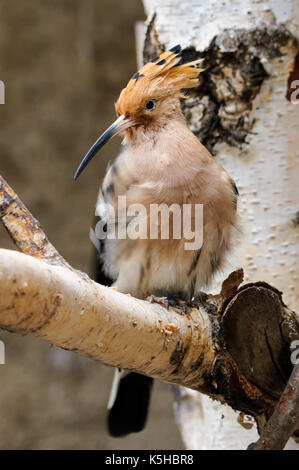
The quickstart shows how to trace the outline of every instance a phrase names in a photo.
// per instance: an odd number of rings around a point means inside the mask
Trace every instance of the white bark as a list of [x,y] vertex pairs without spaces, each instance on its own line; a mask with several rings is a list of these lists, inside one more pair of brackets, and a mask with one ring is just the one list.
[[[260,50],[251,49],[250,53],[258,55],[269,76],[263,83],[253,102],[249,118],[252,133],[246,137],[248,144],[241,149],[223,142],[217,143],[214,149],[216,157],[236,181],[240,193],[239,210],[242,220],[244,237],[232,264],[244,268],[246,281],[264,280],[274,285],[284,293],[284,300],[292,309],[298,309],[299,303],[298,285],[299,265],[299,225],[292,222],[298,211],[299,188],[298,184],[299,162],[299,107],[286,99],[287,81],[297,51],[289,41],[282,49],[284,56],[271,58]],[[221,51],[234,51],[228,43],[221,41],[221,35],[229,30],[229,36],[233,39],[241,28],[250,33],[254,29],[267,27],[274,30],[281,25],[299,40],[299,0],[238,0],[143,0],[149,22],[155,15],[154,26],[159,43],[166,48],[179,44],[185,47],[194,46],[197,51],[202,52],[209,47],[213,38],[218,37]],[[192,448],[245,448],[255,438],[256,430],[246,431],[238,424],[234,413],[218,404],[210,403],[208,398],[201,396],[202,405],[198,405],[199,395],[187,392],[188,406],[181,409],[179,424],[186,446]],[[227,115],[236,112],[226,108]],[[219,419],[220,408],[225,418]],[[192,417],[187,412],[193,410]]]
[[[187,317],[166,309],[157,304],[151,304],[93,282],[87,276],[63,266],[49,264],[45,262],[15,251],[0,249],[0,327],[14,332],[32,335],[56,345],[113,366],[137,371],[165,381],[180,383],[195,388],[205,382],[198,369],[192,367],[200,355],[204,357],[200,370],[204,375],[212,368],[215,356],[212,344],[210,321],[207,312],[193,309]],[[179,369],[175,356],[186,343],[188,350],[181,361]]]
[[[186,448],[192,450],[245,450],[249,443],[257,441],[259,436],[253,418],[242,413],[235,411],[228,405],[223,405],[207,396],[183,387],[179,387],[180,391],[180,396],[175,392],[176,399],[174,405],[175,416],[182,436],[183,442]],[[285,450],[299,450],[298,444],[291,437],[285,447]]]
[[175,414],[185,447],[192,450],[207,450],[211,449],[224,450],[243,450],[247,448],[248,443],[257,441],[258,435],[256,428],[252,419],[240,427],[240,414],[227,405],[223,405],[200,393],[180,387],[180,397],[174,402]]

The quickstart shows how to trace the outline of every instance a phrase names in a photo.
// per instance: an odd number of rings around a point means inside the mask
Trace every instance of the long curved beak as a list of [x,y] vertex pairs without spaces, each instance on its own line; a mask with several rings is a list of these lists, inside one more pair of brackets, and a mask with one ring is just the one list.
[[125,117],[125,115],[121,115],[98,139],[93,145],[87,153],[81,162],[75,173],[74,177],[75,181],[79,176],[83,170],[96,154],[104,145],[106,143],[115,135],[130,127],[134,126],[135,122]]

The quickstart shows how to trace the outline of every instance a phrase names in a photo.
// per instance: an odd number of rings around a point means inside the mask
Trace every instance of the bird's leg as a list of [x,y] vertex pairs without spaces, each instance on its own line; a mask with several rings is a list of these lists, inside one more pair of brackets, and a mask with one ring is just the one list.
[[174,295],[171,299],[168,299],[169,305],[181,314],[186,314],[188,305],[187,301],[183,299],[178,295]]

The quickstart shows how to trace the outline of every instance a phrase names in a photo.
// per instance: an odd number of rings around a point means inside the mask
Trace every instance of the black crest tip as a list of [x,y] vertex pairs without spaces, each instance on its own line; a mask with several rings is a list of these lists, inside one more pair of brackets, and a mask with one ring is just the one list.
[[169,50],[169,51],[174,53],[175,54],[179,54],[181,51],[182,50],[180,45],[177,45],[175,46],[170,49]]
[[144,75],[139,73],[140,72],[136,72],[131,78],[133,80],[134,78],[137,82],[139,80],[137,79],[144,77]]

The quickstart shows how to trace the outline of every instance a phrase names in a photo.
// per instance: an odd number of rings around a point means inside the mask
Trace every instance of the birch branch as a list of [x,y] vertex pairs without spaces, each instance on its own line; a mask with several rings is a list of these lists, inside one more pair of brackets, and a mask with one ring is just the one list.
[[95,283],[86,275],[71,268],[48,240],[40,226],[6,182],[1,179],[0,192],[0,212],[3,223],[16,244],[24,253],[0,249],[0,327],[13,332],[39,337],[50,343],[113,366],[133,370],[167,382],[181,385],[204,393],[245,413],[253,415],[262,428],[272,414],[292,371],[290,359],[290,342],[299,337],[299,325],[297,316],[285,306],[278,291],[266,283],[256,283],[239,286],[243,279],[243,270],[235,270],[223,284],[221,293],[217,296],[209,296],[199,304],[188,309],[186,315],[179,309],[166,309],[158,304],[140,300]]

